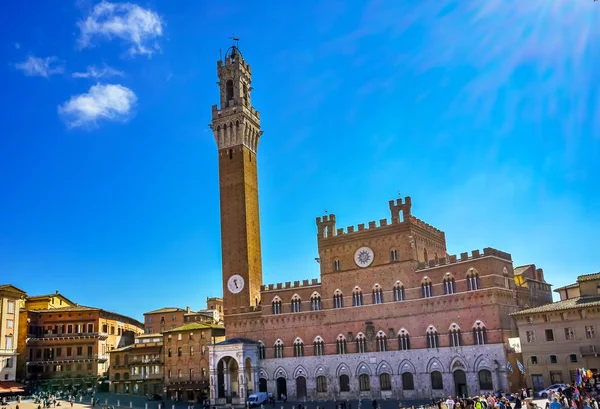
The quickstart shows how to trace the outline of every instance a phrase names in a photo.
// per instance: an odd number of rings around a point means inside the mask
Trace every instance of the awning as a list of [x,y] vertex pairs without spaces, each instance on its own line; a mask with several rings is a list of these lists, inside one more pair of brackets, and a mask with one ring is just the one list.
[[10,381],[0,381],[0,394],[19,393],[23,393],[26,387],[22,384],[16,382]]

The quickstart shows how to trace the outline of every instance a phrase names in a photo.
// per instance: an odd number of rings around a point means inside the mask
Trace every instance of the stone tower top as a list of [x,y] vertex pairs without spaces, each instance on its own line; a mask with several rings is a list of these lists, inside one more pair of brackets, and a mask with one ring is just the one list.
[[252,72],[251,67],[244,59],[235,39],[236,44],[231,46],[226,52],[224,60],[218,59],[217,66],[218,83],[220,90],[220,106],[212,105],[212,122],[211,127],[219,150],[244,145],[252,151],[256,153],[260,137],[263,133],[260,129],[260,113],[251,106],[251,90]]

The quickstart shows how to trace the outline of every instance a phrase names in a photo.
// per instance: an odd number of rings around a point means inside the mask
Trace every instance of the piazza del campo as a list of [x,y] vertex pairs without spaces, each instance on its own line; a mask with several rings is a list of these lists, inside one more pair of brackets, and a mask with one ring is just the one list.
[[[216,63],[219,104],[213,105],[211,128],[218,154],[223,296],[207,298],[206,310],[196,311],[181,307],[166,307],[145,313],[143,322],[99,308],[86,307],[58,293],[33,297],[11,284],[0,285],[2,360],[1,392],[20,392],[32,387],[50,389],[105,386],[107,392],[122,395],[139,395],[191,402],[208,402],[212,405],[244,405],[250,395],[264,392],[278,400],[291,402],[395,399],[403,401],[444,400],[447,396],[468,397],[500,392],[510,393],[565,381],[579,362],[568,354],[571,363],[557,377],[516,370],[524,363],[528,368],[538,362],[522,356],[519,343],[529,342],[529,334],[519,333],[518,321],[528,325],[543,314],[544,322],[551,321],[552,292],[542,269],[533,264],[514,267],[511,254],[487,246],[449,255],[444,231],[417,217],[421,197],[398,197],[381,204],[389,209],[389,218],[361,221],[355,226],[338,226],[333,212],[314,219],[320,278],[276,283],[263,283],[259,206],[259,145],[262,139],[261,114],[252,104],[252,68],[235,42]],[[574,299],[567,291],[577,289],[576,299],[588,297],[585,283],[600,283],[600,277],[581,276],[576,284],[560,289],[562,303]],[[590,349],[586,359],[598,358]]]

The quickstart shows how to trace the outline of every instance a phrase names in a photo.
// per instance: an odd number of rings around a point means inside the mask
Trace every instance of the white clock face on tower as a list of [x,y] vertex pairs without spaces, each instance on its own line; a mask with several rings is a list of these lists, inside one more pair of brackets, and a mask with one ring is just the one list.
[[373,261],[374,257],[374,253],[372,249],[368,247],[362,247],[355,251],[354,258],[355,263],[358,267],[365,268],[371,265]]
[[244,281],[243,277],[237,274],[231,276],[228,280],[227,285],[229,291],[234,294],[241,292],[244,287]]

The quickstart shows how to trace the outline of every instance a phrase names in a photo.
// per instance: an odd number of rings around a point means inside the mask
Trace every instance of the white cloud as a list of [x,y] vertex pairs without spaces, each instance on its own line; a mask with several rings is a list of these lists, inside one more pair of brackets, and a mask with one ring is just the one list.
[[131,117],[132,112],[136,105],[137,97],[133,91],[121,85],[110,84],[106,85],[97,84],[91,87],[89,91],[83,94],[72,96],[71,99],[58,107],[59,114],[70,128],[92,126],[97,125],[100,120],[108,120],[125,122]]
[[86,19],[78,23],[81,33],[78,41],[80,48],[93,47],[92,41],[96,38],[110,39],[118,38],[131,45],[128,51],[131,55],[140,54],[150,55],[160,49],[154,40],[163,35],[162,28],[163,24],[158,14],[152,11],[130,3],[112,3],[103,1],[96,5]]
[[21,63],[15,64],[15,68],[24,72],[28,76],[38,76],[47,77],[54,74],[64,73],[64,67],[58,61],[57,57],[38,58],[30,55],[27,60]]
[[88,66],[85,72],[74,72],[72,75],[73,78],[91,78],[96,79],[104,77],[109,78],[107,77],[120,76],[124,76],[123,72],[115,69],[106,65],[103,66],[105,67]]

